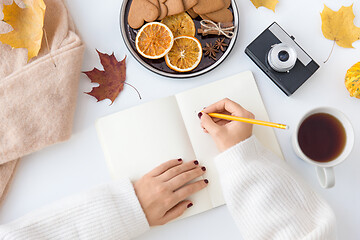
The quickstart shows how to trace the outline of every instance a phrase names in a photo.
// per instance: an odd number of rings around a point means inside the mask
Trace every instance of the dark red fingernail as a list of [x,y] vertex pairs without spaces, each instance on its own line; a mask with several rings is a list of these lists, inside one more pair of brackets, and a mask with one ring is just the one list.
[[194,162],[195,165],[198,165],[199,163],[196,159]]
[[187,206],[187,208],[189,208],[193,206],[193,203],[189,203]]
[[204,113],[200,112],[198,114],[199,119],[201,119],[201,118],[203,114]]
[[177,160],[180,162],[183,160],[180,158]]
[[204,179],[204,181],[207,185],[209,183],[208,179]]
[[206,171],[206,167],[202,166],[204,167],[201,167],[202,171]]

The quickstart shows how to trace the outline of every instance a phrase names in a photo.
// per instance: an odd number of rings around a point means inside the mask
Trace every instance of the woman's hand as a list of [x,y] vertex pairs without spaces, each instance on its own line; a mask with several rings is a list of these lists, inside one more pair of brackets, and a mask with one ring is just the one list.
[[206,187],[208,183],[207,179],[188,184],[192,180],[204,174],[207,168],[203,167],[200,167],[198,161],[184,162],[180,159],[175,159],[164,163],[153,170],[134,183],[134,189],[150,226],[162,225],[182,215],[185,211],[185,210],[194,204],[190,201],[184,199]]
[[231,115],[241,117],[250,118],[254,119],[254,115],[250,112],[245,109],[238,104],[226,98],[207,107],[203,111],[198,114],[201,119],[201,125],[206,133],[209,133],[212,137],[218,149],[222,152],[242,141],[248,138],[252,135],[252,124],[245,123],[241,122],[224,120],[223,119],[211,118],[207,113],[219,113]]

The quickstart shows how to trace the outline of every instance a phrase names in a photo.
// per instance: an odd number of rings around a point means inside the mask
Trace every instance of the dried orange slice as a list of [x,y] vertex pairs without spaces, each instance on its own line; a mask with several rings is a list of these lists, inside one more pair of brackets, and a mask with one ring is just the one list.
[[173,35],[170,29],[164,24],[157,22],[152,22],[146,24],[141,28],[137,34],[135,42],[137,51],[146,58],[153,59],[158,59],[164,57],[171,49],[173,45],[174,39]]
[[174,39],[174,44],[171,50],[165,57],[166,65],[173,70],[180,72],[187,72],[192,70],[196,68],[200,62],[202,58],[202,47],[198,39],[194,37],[188,36],[179,36]]
[[168,26],[171,30],[174,35],[174,37],[177,37],[182,35],[193,36],[194,38],[196,30],[194,22],[190,16],[186,13],[184,12],[182,13],[165,17],[161,22]]

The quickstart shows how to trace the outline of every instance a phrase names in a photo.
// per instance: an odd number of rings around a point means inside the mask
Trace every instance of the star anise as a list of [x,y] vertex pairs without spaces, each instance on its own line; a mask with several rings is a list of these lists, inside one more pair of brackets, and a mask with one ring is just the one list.
[[212,43],[206,43],[206,45],[207,46],[203,47],[203,51],[205,51],[205,56],[207,56],[211,58],[216,61],[216,53],[218,53],[218,51]]
[[219,49],[223,52],[225,51],[225,47],[226,47],[229,45],[223,41],[225,41],[225,38],[219,39],[221,38],[217,39],[214,46],[215,46],[215,48],[219,50]]

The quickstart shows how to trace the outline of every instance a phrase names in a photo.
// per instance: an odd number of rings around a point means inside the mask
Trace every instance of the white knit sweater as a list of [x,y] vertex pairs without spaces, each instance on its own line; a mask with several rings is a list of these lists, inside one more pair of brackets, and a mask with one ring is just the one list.
[[[219,155],[215,160],[219,172],[226,203],[244,239],[282,239],[286,240],[301,239],[328,240],[335,239],[335,218],[331,209],[325,201],[314,192],[282,161],[261,145],[254,136]],[[8,224],[0,227],[0,239],[91,239],[131,239],[144,233],[150,229],[148,223],[129,180],[125,179],[94,189],[89,192],[66,199]]]

